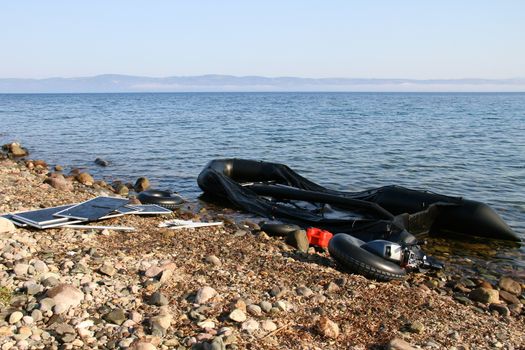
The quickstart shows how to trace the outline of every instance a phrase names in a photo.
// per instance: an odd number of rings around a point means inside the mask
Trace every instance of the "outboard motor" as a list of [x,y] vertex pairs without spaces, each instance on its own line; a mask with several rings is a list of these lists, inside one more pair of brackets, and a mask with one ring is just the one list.
[[402,245],[395,242],[384,240],[373,240],[362,245],[361,248],[366,250],[385,259],[395,263],[404,268],[411,270],[439,269],[443,269],[443,264],[432,258],[428,257],[420,248],[420,244],[425,242],[416,242],[409,244],[404,244]]

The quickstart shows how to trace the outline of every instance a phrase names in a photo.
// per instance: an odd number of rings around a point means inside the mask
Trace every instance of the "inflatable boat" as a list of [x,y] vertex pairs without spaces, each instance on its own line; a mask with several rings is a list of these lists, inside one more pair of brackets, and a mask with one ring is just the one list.
[[[387,186],[355,193],[331,190],[310,181],[283,164],[241,159],[217,159],[208,163],[198,176],[198,184],[205,194],[224,199],[245,211],[305,228],[316,227],[336,233],[330,241],[328,247],[330,253],[346,270],[382,281],[403,278],[407,271],[443,267],[439,263],[423,253],[416,238],[412,233],[429,232],[435,234],[447,233],[457,237],[473,235],[503,240],[520,241],[518,237],[502,219],[486,204],[457,197],[446,196],[425,191],[418,191],[398,186]],[[285,231],[294,226],[287,225]]]
[[495,211],[485,204],[480,202],[423,191],[414,190],[398,186],[387,186],[355,193],[331,190],[319,185],[303,177],[285,165],[276,163],[239,159],[217,159],[208,163],[198,176],[198,185],[207,194],[224,198],[246,211],[266,217],[274,218],[304,226],[314,226],[334,232],[345,232],[365,241],[394,234],[403,235],[403,231],[407,230],[413,233],[425,232],[463,236],[478,236],[502,240],[519,241],[520,239]]

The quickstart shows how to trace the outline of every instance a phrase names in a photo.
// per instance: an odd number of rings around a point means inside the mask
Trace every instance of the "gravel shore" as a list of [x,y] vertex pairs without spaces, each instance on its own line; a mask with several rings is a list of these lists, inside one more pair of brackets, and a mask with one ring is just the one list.
[[[142,217],[130,215],[103,221],[103,225],[134,226],[135,232],[84,230],[65,228],[41,230],[0,228],[0,349],[412,349],[525,349],[525,327],[523,306],[525,286],[509,278],[502,278],[496,286],[480,279],[459,278],[440,271],[430,275],[414,274],[402,281],[381,283],[341,271],[325,251],[298,252],[279,238],[270,237],[260,230],[258,223],[238,220],[231,209],[206,209],[189,204],[170,215]],[[76,174],[64,178],[65,183],[57,184],[50,180],[50,170],[46,163],[16,161],[5,158],[0,160],[0,214],[79,202],[100,195],[114,195],[105,184],[95,181],[84,181]],[[160,222],[175,218],[226,222],[223,227],[174,230],[157,227]]]

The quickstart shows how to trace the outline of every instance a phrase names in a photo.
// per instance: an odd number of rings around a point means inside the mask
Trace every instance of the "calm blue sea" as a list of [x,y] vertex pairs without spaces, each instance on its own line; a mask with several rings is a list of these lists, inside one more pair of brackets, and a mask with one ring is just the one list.
[[[209,160],[220,157],[240,157],[285,163],[314,181],[333,188],[352,191],[389,184],[396,184],[484,201],[493,206],[515,230],[525,237],[525,94],[521,93],[162,93],[138,94],[23,94],[0,95],[0,142],[18,140],[32,151],[31,157],[44,159],[51,164],[84,167],[100,178],[132,180],[145,175],[159,188],[168,188],[195,199],[200,192],[195,181],[199,172]],[[98,156],[112,162],[108,168],[97,167],[93,162]]]

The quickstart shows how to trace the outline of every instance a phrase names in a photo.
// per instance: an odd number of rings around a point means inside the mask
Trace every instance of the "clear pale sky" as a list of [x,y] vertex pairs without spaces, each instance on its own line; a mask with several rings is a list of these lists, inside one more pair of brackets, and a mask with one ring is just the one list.
[[154,76],[217,74],[278,76],[373,78],[502,78],[525,77],[525,0],[383,0],[337,1],[253,0],[135,1],[131,0],[45,1],[5,0],[0,5],[0,78],[32,78],[89,76],[109,73]]

